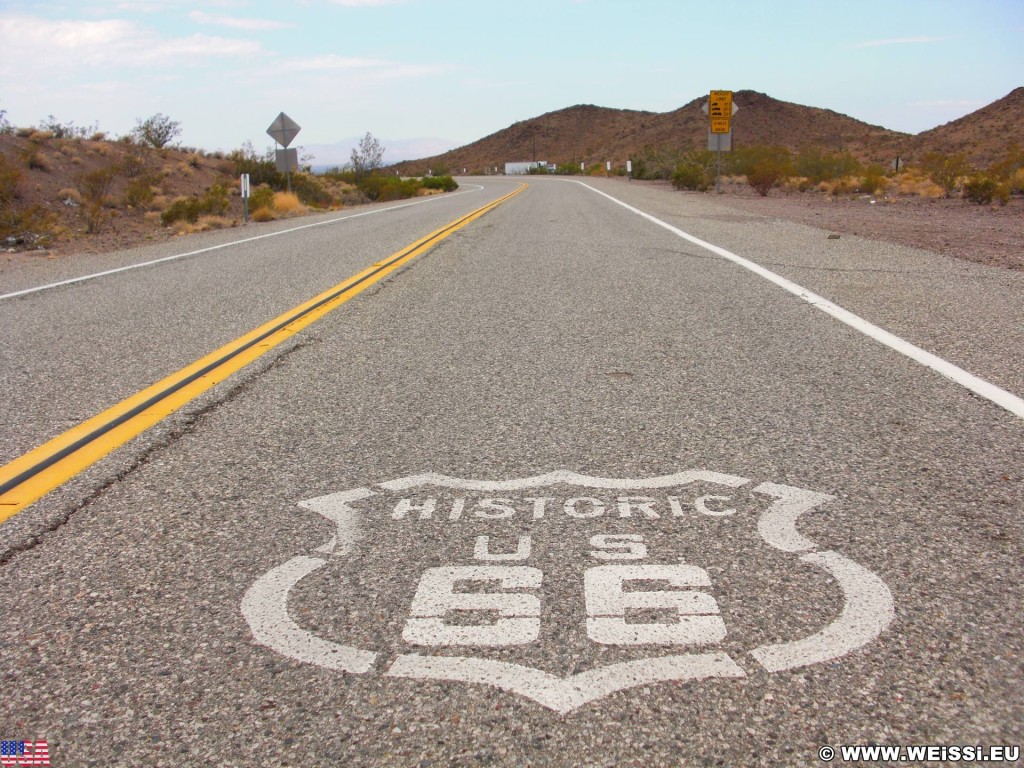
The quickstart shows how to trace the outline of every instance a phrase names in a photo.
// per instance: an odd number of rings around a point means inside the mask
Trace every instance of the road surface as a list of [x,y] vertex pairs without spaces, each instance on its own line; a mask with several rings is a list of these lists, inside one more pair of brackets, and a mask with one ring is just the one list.
[[[0,463],[6,464],[145,389],[374,266],[403,259],[300,327],[288,326],[230,375],[217,376],[122,445],[104,447],[67,481],[0,524],[1,737],[46,740],[53,765],[523,766],[818,765],[856,757],[848,748],[930,746],[1014,759],[1024,725],[1022,515],[1024,500],[1024,275],[730,210],[709,197],[613,180],[529,179],[528,188],[512,178],[464,179],[458,194],[217,233],[122,254],[19,262],[0,273]],[[64,285],[60,282],[131,265],[144,265]],[[408,247],[441,231],[422,254]],[[463,217],[507,197],[477,219]]]

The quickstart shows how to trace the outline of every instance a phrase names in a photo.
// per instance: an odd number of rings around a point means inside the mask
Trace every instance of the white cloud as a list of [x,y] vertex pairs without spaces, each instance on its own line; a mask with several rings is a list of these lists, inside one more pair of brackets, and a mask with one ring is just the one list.
[[847,47],[854,49],[859,49],[892,45],[915,44],[924,44],[929,43],[942,42],[944,38],[924,36],[911,36],[913,37],[895,38],[869,41],[853,44]]
[[250,31],[258,31],[282,29],[297,26],[294,24],[285,22],[262,19],[214,15],[201,11],[192,11],[189,15],[190,19],[200,24],[215,25]]
[[119,20],[88,21],[80,20],[51,20],[22,16],[0,17],[0,49],[4,50],[8,62],[17,62],[34,72],[43,69],[77,70],[83,67],[124,66],[132,68],[169,65],[182,66],[198,64],[207,58],[244,57],[258,53],[261,49],[259,42],[198,34],[186,37],[165,38],[155,31],[129,21]]

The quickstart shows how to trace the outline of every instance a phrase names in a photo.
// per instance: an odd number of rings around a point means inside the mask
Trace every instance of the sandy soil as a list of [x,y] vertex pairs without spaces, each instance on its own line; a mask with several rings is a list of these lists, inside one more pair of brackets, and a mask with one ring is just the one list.
[[1024,199],[1017,197],[1004,206],[996,204],[989,206],[977,205],[961,199],[937,199],[918,197],[878,198],[861,195],[830,196],[817,192],[784,192],[773,189],[768,197],[762,197],[748,188],[734,187],[715,197],[716,202],[751,213],[799,222],[831,231],[931,250],[945,255],[1014,270],[1024,270]]

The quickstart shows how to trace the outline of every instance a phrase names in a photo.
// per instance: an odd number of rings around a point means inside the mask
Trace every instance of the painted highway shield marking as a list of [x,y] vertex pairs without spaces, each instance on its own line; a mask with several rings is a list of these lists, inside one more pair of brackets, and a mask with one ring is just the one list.
[[[824,493],[710,471],[696,470],[642,479],[603,478],[562,471],[513,480],[481,481],[431,474],[411,476],[302,501],[298,506],[321,514],[333,524],[333,537],[309,555],[296,556],[259,577],[244,596],[240,609],[257,642],[289,658],[351,674],[381,673],[385,677],[481,684],[503,689],[565,714],[612,693],[659,682],[745,677],[752,663],[772,674],[837,659],[876,640],[894,618],[893,596],[880,577],[840,553],[817,545],[798,530],[799,520],[834,498]],[[840,609],[814,603],[821,613],[811,633],[728,652],[721,647],[729,631],[708,569],[664,551],[665,535],[644,535],[645,526],[687,526],[707,532],[726,525],[739,541],[756,541],[769,557],[782,557],[795,571],[815,569],[829,579],[843,596]],[[582,606],[585,620],[571,620],[578,648],[608,648],[614,661],[573,673],[513,661],[511,655],[532,652],[546,628]],[[417,572],[404,553],[387,576],[358,595],[363,580],[388,569],[369,568],[354,561],[404,531],[417,537],[449,533],[466,544],[436,555]],[[582,580],[559,572],[557,558],[538,554],[531,529],[547,524],[567,526],[582,545]],[[327,633],[308,631],[291,617],[306,593],[338,593],[340,612],[352,612]],[[380,590],[393,589],[406,614],[383,618],[395,636],[385,641],[386,630],[368,626],[364,617]],[[577,605],[544,611],[545,587],[567,581],[580,592]],[[331,573],[334,566],[346,571],[340,590]],[[362,645],[343,636],[355,629],[363,635]],[[783,617],[777,636],[793,634]],[[304,590],[303,580],[325,578]],[[698,546],[689,556],[705,556]],[[409,570],[408,584],[398,577]]]

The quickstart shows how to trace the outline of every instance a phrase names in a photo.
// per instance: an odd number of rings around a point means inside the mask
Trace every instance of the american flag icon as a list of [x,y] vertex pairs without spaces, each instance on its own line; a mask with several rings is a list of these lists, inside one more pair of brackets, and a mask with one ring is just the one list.
[[49,755],[48,744],[46,740],[1,740],[0,745],[0,766],[10,766],[14,767],[29,766],[51,766]]

